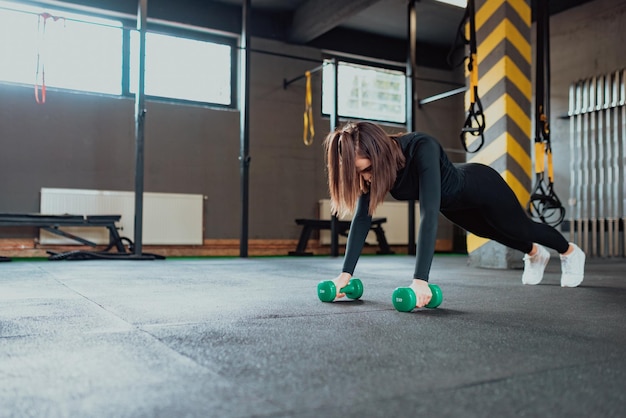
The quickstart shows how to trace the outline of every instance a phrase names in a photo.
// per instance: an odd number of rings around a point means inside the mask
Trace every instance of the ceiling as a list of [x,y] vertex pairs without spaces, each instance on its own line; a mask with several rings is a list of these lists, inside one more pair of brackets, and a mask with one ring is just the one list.
[[[318,49],[401,63],[406,62],[409,48],[408,21],[409,0],[249,0],[251,5],[250,16],[250,36],[273,39],[288,43],[310,46]],[[414,0],[417,20],[416,30],[417,64],[421,66],[449,69],[448,55],[455,42],[459,24],[463,18],[465,9],[433,0]],[[184,23],[230,33],[241,33],[243,0],[149,0],[148,15],[163,20]],[[133,14],[137,11],[137,0],[60,0],[60,1]],[[593,0],[507,0],[512,1],[549,1],[550,14],[555,14]]]
[[[255,16],[263,15],[265,19],[275,19],[275,23],[266,23],[281,28],[283,40],[287,42],[331,49],[335,46],[341,49],[352,49],[356,53],[369,49],[376,55],[385,55],[384,50],[390,55],[379,58],[406,57],[408,34],[408,10],[409,0],[251,0],[251,20],[255,21]],[[416,38],[419,49],[432,51],[441,58],[447,53],[454,42],[459,24],[463,17],[465,9],[432,0],[416,0],[417,29]],[[550,14],[556,14],[591,0],[550,0]],[[206,3],[219,3],[242,7],[244,0],[213,0]],[[533,4],[538,0],[532,0]]]
[[[370,34],[405,40],[408,34],[408,0],[251,0],[252,13],[258,10],[274,13],[285,13],[291,16],[291,26],[288,32],[288,40],[295,43],[307,44],[337,28],[349,29]],[[416,1],[418,20],[417,41],[435,44],[449,44],[453,39],[458,25],[464,14],[464,9],[430,0]],[[213,0],[226,3],[242,5],[243,0]]]

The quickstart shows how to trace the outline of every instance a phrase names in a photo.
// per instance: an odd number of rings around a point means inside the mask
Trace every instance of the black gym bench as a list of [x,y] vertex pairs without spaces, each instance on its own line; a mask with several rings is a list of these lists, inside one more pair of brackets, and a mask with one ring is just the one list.
[[106,227],[109,231],[110,245],[116,247],[118,251],[124,252],[125,249],[117,230],[115,223],[121,219],[121,215],[92,215],[88,216],[76,215],[56,215],[34,214],[16,214],[0,213],[0,226],[9,227],[34,227],[42,229],[54,234],[62,236],[95,248],[97,244],[85,239],[59,229],[61,227]]
[[[302,226],[302,230],[299,239],[296,250],[289,252],[289,255],[299,256],[312,255],[312,252],[305,252],[312,230],[332,230],[332,220],[314,219],[295,219],[296,224]],[[370,229],[374,231],[378,242],[379,250],[376,254],[394,254],[388,244],[382,224],[386,222],[387,218],[373,218]],[[337,235],[347,236],[349,230],[352,222],[348,220],[341,220],[335,219],[335,230]],[[336,256],[339,254],[332,254],[331,255]]]
[[[117,249],[117,255],[130,255],[126,250],[123,240],[125,240],[132,244],[128,239],[120,236],[115,223],[121,219],[121,215],[72,215],[22,214],[0,213],[0,227],[32,227],[39,228],[54,234],[65,237],[85,245],[92,247],[97,247],[96,243],[59,229],[62,227],[104,227],[108,229],[109,233],[109,243],[106,249],[101,252],[72,251],[67,253],[55,253],[49,252],[51,260],[68,259],[111,258],[113,254],[105,255],[105,253],[114,247]],[[7,257],[2,257],[5,261]]]

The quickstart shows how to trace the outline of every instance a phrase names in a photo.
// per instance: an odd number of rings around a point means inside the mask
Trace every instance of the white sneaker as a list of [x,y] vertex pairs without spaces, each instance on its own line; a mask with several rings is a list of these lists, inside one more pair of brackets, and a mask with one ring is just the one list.
[[545,268],[550,259],[550,253],[543,247],[535,243],[538,249],[537,253],[532,256],[526,254],[523,259],[524,261],[524,270],[522,278],[523,285],[537,285],[542,281]]
[[570,254],[568,256],[560,255],[562,269],[561,284],[562,287],[576,287],[582,283],[584,276],[585,254],[579,247],[572,243],[569,244],[574,247],[574,251]]

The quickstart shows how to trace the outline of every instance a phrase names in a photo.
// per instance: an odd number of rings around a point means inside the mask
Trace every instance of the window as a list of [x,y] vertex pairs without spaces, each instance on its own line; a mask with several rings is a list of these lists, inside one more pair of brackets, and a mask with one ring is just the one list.
[[[232,104],[231,80],[232,74],[232,47],[228,45],[154,33],[146,33],[145,85],[145,95],[228,105]],[[131,33],[131,69],[130,73],[131,87],[131,92],[137,92],[137,70],[138,60],[139,34],[136,30]]]
[[[137,89],[138,31],[130,28],[136,23],[135,17],[111,18],[101,18],[90,14],[76,13],[44,7],[0,0],[0,39],[7,40],[0,43],[0,81],[65,89],[115,95],[134,95]],[[148,96],[229,106],[234,106],[235,40],[187,29],[183,31],[165,26],[159,26],[161,33],[146,32],[145,92]]]
[[[99,19],[52,10],[0,2],[0,39],[11,40],[0,43],[0,80],[28,84],[35,84],[63,88],[93,92],[113,94],[121,94],[122,60],[122,23],[114,20]],[[10,9],[18,6],[20,10]]]
[[[400,71],[350,63],[339,61],[338,68],[338,112],[339,116],[399,123],[406,123],[406,81],[404,72]],[[322,111],[326,114],[331,112],[333,97],[333,73],[334,69],[332,65],[325,65],[323,69],[322,82],[323,86],[322,97]]]

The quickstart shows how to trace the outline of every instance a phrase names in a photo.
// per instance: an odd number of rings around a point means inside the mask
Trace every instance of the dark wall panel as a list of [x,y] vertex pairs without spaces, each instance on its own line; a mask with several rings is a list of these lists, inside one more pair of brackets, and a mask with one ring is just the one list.
[[[32,86],[0,85],[0,212],[39,212],[39,195],[41,187],[99,189],[132,191],[134,187],[134,99],[67,92],[49,88],[45,105],[36,105]],[[283,79],[290,79],[320,65],[321,50],[254,38],[252,44],[255,52],[251,53],[250,132],[250,238],[279,239],[296,239],[299,233],[294,218],[317,216],[317,201],[328,197],[322,143],[329,130],[329,120],[321,115],[321,72],[313,73],[313,101],[316,136],[312,146],[305,146],[302,139],[305,84],[303,78],[283,90]],[[156,192],[201,194],[207,197],[205,208],[205,238],[233,239],[240,236],[239,111],[147,100],[145,143],[145,192]],[[454,137],[454,127],[462,124],[461,96],[420,110],[420,120],[431,133],[444,139]],[[424,75],[440,78],[455,78],[447,72],[433,70]],[[424,92],[447,87],[422,81]],[[2,230],[0,236],[7,237],[7,230]]]

